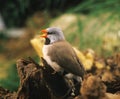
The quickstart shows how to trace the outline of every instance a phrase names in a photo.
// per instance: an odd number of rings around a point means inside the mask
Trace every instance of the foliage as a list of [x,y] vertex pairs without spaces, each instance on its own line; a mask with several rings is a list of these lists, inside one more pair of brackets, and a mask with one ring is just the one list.
[[[44,11],[42,10],[50,12],[50,14],[55,13],[61,11],[66,11],[64,10],[72,6],[76,6],[74,5],[80,2],[79,0],[74,0],[76,1],[72,0],[15,0],[17,1],[11,0],[1,0],[0,3],[0,8],[1,12],[0,12],[2,15],[4,19],[5,23],[8,28],[15,27],[23,27],[25,24],[26,19],[33,15],[35,12],[40,11]],[[65,6],[66,5],[68,6]]]
[[119,12],[120,8],[120,1],[118,0],[86,0],[88,1],[84,1],[76,6],[76,7],[70,9],[69,11],[72,12],[77,12],[90,13],[97,12],[98,13],[102,13],[106,11],[114,11],[112,10]]
[[6,26],[10,28],[13,27],[21,27],[25,25],[25,20],[34,14],[35,12],[40,11],[46,11],[50,14],[54,14],[52,15],[55,16],[60,12],[62,13],[68,11],[66,12],[86,13],[84,14],[88,13],[86,14],[93,12],[102,13],[106,11],[114,11],[112,10],[119,12],[120,8],[120,1],[118,0],[86,0],[43,0],[34,0],[36,1],[30,0],[17,0],[15,1],[11,0],[7,1],[1,0],[0,3],[0,5],[1,13],[4,19]]
[[3,31],[0,31],[0,40],[8,40],[8,38]]
[[13,62],[12,66],[11,64],[8,70],[8,77],[4,78],[6,79],[1,79],[0,82],[0,86],[1,86],[12,91],[18,90],[17,89],[19,84],[19,80],[17,72],[16,66]]
[[[85,50],[87,48],[91,48],[98,52],[99,54],[103,54],[104,56],[108,56],[120,51],[119,42],[119,36],[118,38],[119,32],[119,23],[118,23],[120,20],[120,11],[119,13],[120,7],[120,1],[118,0],[104,0],[106,1],[100,0],[86,0],[88,1],[84,1],[76,6],[77,7],[73,7],[66,12],[70,13],[83,14],[87,17],[83,20],[82,20],[78,18],[78,29],[77,33],[79,33],[76,37],[80,36],[79,37],[79,41],[80,40],[79,44],[79,48]],[[116,44],[112,44],[110,39],[112,38],[108,36],[112,34],[113,36],[114,41],[115,39],[114,40],[115,35],[117,37]],[[73,43],[74,39],[75,38],[71,38],[70,42],[72,41]],[[107,46],[110,47],[107,49],[102,47]],[[104,37],[105,35],[107,36],[106,38]],[[87,31],[84,30],[86,29]],[[106,40],[107,39],[109,40]]]

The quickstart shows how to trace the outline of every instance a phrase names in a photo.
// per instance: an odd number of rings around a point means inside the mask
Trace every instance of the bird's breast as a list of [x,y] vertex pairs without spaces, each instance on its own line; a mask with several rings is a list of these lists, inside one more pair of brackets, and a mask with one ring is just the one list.
[[[44,45],[42,51],[43,53],[43,57],[47,62],[56,72],[63,71],[63,70],[56,62],[51,60],[51,55],[47,54],[49,53],[49,49],[53,48],[52,47],[52,45]],[[55,52],[51,53],[54,54],[54,53]]]

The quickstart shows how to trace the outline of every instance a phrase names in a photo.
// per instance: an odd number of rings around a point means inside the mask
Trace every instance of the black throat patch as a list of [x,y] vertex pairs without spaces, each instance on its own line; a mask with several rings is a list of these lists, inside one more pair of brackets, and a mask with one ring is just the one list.
[[48,38],[46,38],[45,43],[45,45],[49,45],[50,43],[50,39]]

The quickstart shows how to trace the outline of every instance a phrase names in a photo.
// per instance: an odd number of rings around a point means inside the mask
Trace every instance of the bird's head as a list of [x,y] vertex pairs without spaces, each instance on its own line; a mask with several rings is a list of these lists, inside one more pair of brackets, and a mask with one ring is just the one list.
[[52,27],[50,28],[46,28],[48,29],[41,30],[42,34],[41,37],[45,38],[47,43],[50,43],[48,44],[52,43],[63,40],[65,40],[64,35],[61,29],[56,27]]

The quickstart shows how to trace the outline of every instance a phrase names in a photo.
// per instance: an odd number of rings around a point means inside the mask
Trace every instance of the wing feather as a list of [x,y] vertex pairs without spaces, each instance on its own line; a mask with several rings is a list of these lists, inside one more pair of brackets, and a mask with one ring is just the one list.
[[76,75],[83,76],[84,74],[84,69],[80,61],[79,60],[79,59],[71,46],[68,42],[64,41],[58,41],[60,42],[53,43],[52,46],[49,50],[49,51],[48,55],[51,56],[51,60],[57,62],[59,66],[60,66],[66,70],[64,71],[70,72]]

